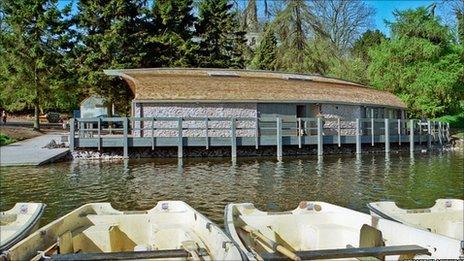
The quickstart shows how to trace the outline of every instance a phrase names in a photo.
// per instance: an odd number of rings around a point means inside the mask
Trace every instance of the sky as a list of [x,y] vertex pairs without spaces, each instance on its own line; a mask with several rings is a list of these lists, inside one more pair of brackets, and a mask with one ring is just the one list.
[[386,25],[384,21],[394,21],[393,11],[396,9],[400,10],[404,10],[423,6],[427,7],[433,3],[440,3],[439,1],[419,0],[408,1],[404,0],[402,1],[382,0],[384,1],[365,0],[364,2],[368,5],[376,9],[376,13],[374,17],[374,22],[373,26],[389,36],[389,30]]

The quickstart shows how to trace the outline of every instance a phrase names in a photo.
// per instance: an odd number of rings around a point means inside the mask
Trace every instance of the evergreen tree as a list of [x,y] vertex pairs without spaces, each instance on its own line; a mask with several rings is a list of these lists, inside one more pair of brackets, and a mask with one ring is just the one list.
[[375,31],[368,30],[359,38],[355,41],[351,50],[352,55],[356,57],[358,57],[367,62],[369,62],[369,58],[368,53],[369,49],[375,46],[378,46],[381,42],[386,40],[388,38],[383,33],[378,30],[373,30]]
[[458,23],[458,35],[459,43],[462,45],[464,45],[464,10],[457,10],[456,13],[456,15]]
[[251,67],[256,69],[269,70],[275,70],[276,59],[277,57],[277,39],[275,33],[269,25],[265,25],[263,35],[258,47],[256,48],[254,57],[252,61]]
[[243,68],[245,63],[243,53],[246,47],[246,42],[244,37],[245,32],[239,30],[239,25],[236,14],[232,12],[232,5],[226,0],[201,0],[199,8],[199,20],[195,27],[197,35],[199,38],[199,47],[197,61],[197,65],[200,67],[227,68]]
[[154,21],[156,25],[158,25],[156,38],[163,47],[160,54],[162,60],[161,62],[163,66],[191,66],[194,62],[194,53],[196,49],[196,44],[192,41],[194,29],[193,27],[196,19],[193,14],[193,0],[179,0],[175,1],[167,0],[156,0],[153,9]]
[[149,20],[149,13],[144,0],[129,0],[125,1],[115,0],[102,1],[98,0],[80,0],[78,4],[78,11],[75,18],[79,32],[79,44],[75,51],[77,65],[78,63],[79,82],[88,92],[102,95],[108,104],[113,103],[118,107],[128,109],[130,92],[120,80],[104,75],[103,69],[134,68],[161,65],[159,54],[162,47],[155,37],[156,29],[156,24]]
[[[63,54],[67,51],[69,39],[66,31],[68,24],[64,18],[64,13],[69,12],[69,6],[63,10],[57,9],[57,1],[53,0],[4,0],[0,2],[2,32],[0,40],[0,72],[1,86],[0,90],[2,103],[8,110],[19,110],[30,107],[34,108],[34,129],[40,129],[39,115],[41,110],[50,106],[56,108],[56,92],[66,87],[66,81],[61,77],[67,69]],[[66,91],[68,95],[72,93],[71,89]]]

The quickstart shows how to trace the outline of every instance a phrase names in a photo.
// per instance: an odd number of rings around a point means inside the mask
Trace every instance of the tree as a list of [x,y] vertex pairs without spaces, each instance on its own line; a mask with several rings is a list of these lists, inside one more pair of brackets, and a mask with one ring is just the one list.
[[263,35],[258,47],[257,48],[253,59],[251,65],[252,68],[266,70],[275,70],[275,66],[277,55],[277,40],[274,32],[267,23],[267,25],[265,25]]
[[372,30],[367,30],[362,36],[355,41],[351,50],[351,54],[355,57],[359,57],[360,58],[364,61],[369,62],[370,60],[368,53],[369,49],[373,47],[378,46],[383,41],[387,40],[387,37],[383,33],[378,30],[370,31]]
[[458,37],[460,44],[464,44],[464,11],[459,11],[461,10],[457,11],[456,12],[456,16],[458,23]]
[[344,53],[351,47],[355,40],[359,38],[362,33],[371,26],[372,18],[375,13],[375,10],[367,5],[364,1],[351,1],[329,0],[319,1],[321,0],[316,0],[314,1],[309,1],[309,8],[317,21],[317,24],[313,25],[319,27],[335,46]]
[[126,1],[112,0],[105,1],[95,0],[80,0],[78,4],[78,11],[74,19],[79,33],[79,42],[74,51],[75,55],[75,63],[78,64],[79,82],[89,93],[96,93],[102,95],[108,104],[114,103],[120,108],[127,110],[129,106],[128,99],[132,95],[128,89],[120,80],[104,75],[103,69],[136,68],[150,66],[162,66],[160,55],[163,46],[156,37],[157,24],[151,19],[144,0],[130,0]]
[[243,14],[242,25],[242,30],[248,32],[258,32],[259,30],[259,26],[257,13],[257,9],[256,0],[248,0],[247,5],[245,9]]
[[34,129],[39,130],[40,126],[39,115],[42,108],[56,104],[57,98],[56,92],[66,87],[66,83],[61,76],[66,72],[64,54],[68,49],[69,37],[66,31],[68,24],[64,17],[69,10],[69,6],[63,10],[57,9],[57,0],[2,0],[0,4],[0,8],[2,15],[2,32],[0,40],[0,71],[2,104],[9,110],[19,110],[30,107],[34,107]]
[[194,53],[196,50],[196,46],[192,40],[193,36],[195,18],[192,11],[193,7],[193,0],[179,0],[175,1],[167,0],[159,0],[155,2],[153,9],[154,22],[157,26],[157,30],[155,39],[164,46],[160,50],[161,62],[163,66],[191,66],[194,62]]
[[237,15],[232,12],[232,5],[226,0],[203,0],[200,4],[198,13],[199,15],[199,20],[195,27],[197,36],[199,37],[199,46],[197,64],[200,67],[227,68],[243,68],[245,63],[243,56],[244,49],[246,48],[246,42],[244,37],[245,32],[239,30]]
[[412,115],[434,117],[447,113],[454,113],[460,109],[460,101],[464,96],[464,51],[462,46],[452,44],[452,35],[448,28],[442,25],[437,17],[431,15],[426,8],[419,8],[415,10],[398,11],[394,13],[396,20],[389,25],[392,31],[392,40],[384,41],[378,46],[371,49],[369,55],[372,61],[369,67],[369,76],[374,87],[392,92],[399,96],[407,105]]

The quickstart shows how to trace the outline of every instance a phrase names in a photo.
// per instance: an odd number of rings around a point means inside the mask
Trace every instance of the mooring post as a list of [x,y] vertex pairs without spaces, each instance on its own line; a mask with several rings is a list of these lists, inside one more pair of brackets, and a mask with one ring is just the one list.
[[338,147],[341,147],[341,121],[339,116],[337,119],[337,129],[338,143]]
[[232,117],[231,120],[231,156],[233,160],[235,160],[237,156],[236,139],[236,119]]
[[431,147],[431,122],[429,121],[427,121],[427,146],[429,150]]
[[183,117],[182,119],[181,117],[177,119],[178,137],[178,158],[183,158],[183,121]]
[[319,117],[317,119],[317,154],[318,156],[322,156],[323,154],[323,128],[322,119],[323,118]]
[[375,130],[375,123],[374,118],[371,118],[371,146],[374,146],[375,138],[374,134]]
[[69,147],[71,152],[74,151],[75,145],[75,119],[73,118],[71,118],[69,122],[70,126],[69,143]]
[[358,117],[356,120],[356,154],[361,154],[361,141],[360,124],[360,120]]
[[127,159],[128,157],[129,159],[128,152],[128,119],[126,116],[123,121],[123,154],[123,158]]
[[388,153],[390,152],[390,139],[389,134],[390,136],[389,125],[389,119],[384,119],[385,123],[385,152]]
[[412,118],[410,121],[410,134],[409,138],[410,144],[410,152],[413,153],[414,153],[414,121]]
[[282,159],[282,119],[279,117],[277,117],[276,120],[276,134],[277,142],[276,140],[277,148],[277,159],[280,160]]

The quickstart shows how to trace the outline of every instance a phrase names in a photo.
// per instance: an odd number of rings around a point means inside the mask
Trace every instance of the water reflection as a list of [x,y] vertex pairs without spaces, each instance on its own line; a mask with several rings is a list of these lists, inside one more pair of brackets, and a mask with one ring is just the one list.
[[34,201],[43,202],[48,205],[43,222],[48,222],[83,204],[91,202],[111,202],[116,209],[147,209],[152,207],[160,200],[184,200],[219,224],[222,224],[223,210],[226,204],[232,202],[252,202],[260,209],[281,211],[295,208],[300,200],[321,200],[367,212],[366,203],[378,200],[393,200],[406,207],[425,207],[433,204],[435,199],[447,197],[464,198],[463,183],[464,156],[460,153],[445,153],[437,155],[426,153],[413,156],[392,154],[344,156],[324,157],[311,156],[288,158],[278,161],[273,158],[238,158],[234,164],[228,159],[209,159],[129,160],[114,162],[82,161],[27,168],[1,168],[0,181],[0,201],[2,209],[11,208],[16,201]]

